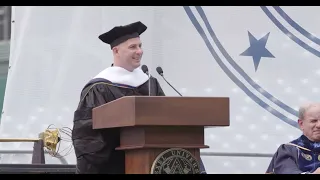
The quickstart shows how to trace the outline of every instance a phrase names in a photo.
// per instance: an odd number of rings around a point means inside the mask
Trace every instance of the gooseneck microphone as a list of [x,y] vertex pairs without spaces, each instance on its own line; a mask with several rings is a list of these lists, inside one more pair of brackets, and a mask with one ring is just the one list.
[[145,74],[149,75],[148,68],[146,65],[142,65],[141,70],[142,68],[142,70]]
[[149,96],[151,96],[151,83],[150,76],[148,71],[148,67],[146,65],[142,65],[141,68],[144,73],[148,75],[149,79],[148,82],[148,86],[149,90],[148,93],[149,91]]
[[172,87],[172,89],[173,89],[181,96],[182,96],[170,83],[166,80],[163,74],[163,71],[161,67],[159,65],[156,69],[156,70],[158,73],[164,80],[168,85]]

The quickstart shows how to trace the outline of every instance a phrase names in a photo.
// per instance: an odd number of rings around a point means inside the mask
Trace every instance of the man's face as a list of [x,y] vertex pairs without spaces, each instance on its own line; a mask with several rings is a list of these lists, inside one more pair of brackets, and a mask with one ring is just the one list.
[[303,119],[302,119],[298,121],[299,123],[300,128],[303,132],[306,137],[312,141],[316,142],[320,142],[320,105],[316,105],[311,107],[306,111],[304,116]]
[[143,54],[142,45],[141,41],[139,37],[135,38],[133,38],[129,39],[123,43],[121,43],[118,47],[117,45],[117,49],[116,53],[119,58],[120,62],[124,67],[129,69],[132,70],[139,67],[140,66],[140,62]]

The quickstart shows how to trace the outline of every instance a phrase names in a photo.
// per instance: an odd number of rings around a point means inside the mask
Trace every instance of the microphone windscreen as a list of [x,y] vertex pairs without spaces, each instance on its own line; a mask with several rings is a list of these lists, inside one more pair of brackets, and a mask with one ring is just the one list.
[[160,66],[156,68],[156,70],[160,75],[163,74],[163,71],[161,67]]
[[148,67],[146,65],[142,65],[142,67],[141,68],[144,73],[147,73],[148,71]]

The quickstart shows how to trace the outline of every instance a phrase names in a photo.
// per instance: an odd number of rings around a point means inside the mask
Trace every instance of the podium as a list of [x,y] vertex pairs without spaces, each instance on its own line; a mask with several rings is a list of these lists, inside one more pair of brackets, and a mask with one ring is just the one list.
[[219,97],[178,97],[156,96],[126,96],[93,109],[93,129],[120,128],[120,146],[115,149],[125,151],[125,174],[171,174],[175,173],[182,174],[197,174],[199,170],[200,148],[208,148],[204,142],[204,128],[212,126],[229,126],[229,98]]

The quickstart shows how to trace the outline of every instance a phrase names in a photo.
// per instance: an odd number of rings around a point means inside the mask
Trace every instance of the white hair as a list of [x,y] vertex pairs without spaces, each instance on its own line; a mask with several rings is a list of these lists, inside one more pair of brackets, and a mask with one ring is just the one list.
[[299,111],[299,115],[298,115],[300,120],[303,120],[305,115],[306,111],[312,107],[319,106],[320,106],[320,103],[316,102],[307,102],[309,103],[305,103],[300,106]]

